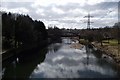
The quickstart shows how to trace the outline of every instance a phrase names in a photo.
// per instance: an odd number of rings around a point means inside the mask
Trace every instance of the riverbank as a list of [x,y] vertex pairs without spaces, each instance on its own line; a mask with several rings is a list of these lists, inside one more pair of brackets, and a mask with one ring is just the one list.
[[33,43],[21,46],[17,48],[12,48],[3,53],[2,51],[2,61],[4,61],[11,58],[20,54],[21,54],[22,56],[23,52],[27,52],[26,55],[30,55],[29,52],[31,52],[33,50],[40,49],[46,47],[48,45],[48,41],[46,40],[42,41],[41,43],[37,44],[33,44]]
[[101,46],[101,44],[96,42],[92,42],[92,46],[93,44],[96,49],[97,47],[97,50],[101,51],[109,56],[111,56],[118,65],[120,66],[120,53],[118,47],[118,46],[105,45]]
[[77,43],[73,43],[69,46],[72,48],[79,49],[81,49],[84,45]]
[[[113,59],[117,66],[117,68],[120,67],[120,52],[118,56],[118,46],[116,45],[112,46],[114,45],[105,45],[104,42],[102,47],[101,44],[102,43],[93,42],[89,44],[89,47],[93,48],[95,52],[101,55],[102,54],[108,55],[109,56]],[[80,49],[84,47],[87,43],[87,41],[82,42],[84,41],[78,41],[81,43],[74,42],[76,43],[71,43],[70,46],[70,48]]]

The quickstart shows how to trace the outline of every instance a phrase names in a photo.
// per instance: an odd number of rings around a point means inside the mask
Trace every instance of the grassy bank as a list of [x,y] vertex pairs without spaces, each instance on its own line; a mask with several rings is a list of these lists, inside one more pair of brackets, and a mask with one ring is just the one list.
[[118,45],[118,41],[116,40],[109,40],[109,43],[108,40],[104,40],[102,41],[103,45],[102,47],[101,44],[96,42],[92,42],[92,43],[98,50],[102,51],[109,56],[111,56],[115,61],[117,63],[120,65],[120,47],[119,49],[120,45]]
[[114,39],[109,39],[111,40],[104,40],[102,41],[103,45],[114,46],[118,46],[118,40]]
[[88,41],[84,39],[80,39],[79,42],[80,44],[84,44],[84,45],[88,43]]
[[[103,44],[101,47],[101,43],[97,42],[93,41],[95,42],[92,42],[92,46],[93,44],[97,49],[98,50],[103,52],[109,56],[111,56],[119,66],[120,64],[120,45],[118,45],[118,40],[114,39],[109,39],[111,40],[103,40],[102,43]],[[84,39],[81,39],[79,40],[80,44],[84,44],[84,45],[88,43],[88,41]]]

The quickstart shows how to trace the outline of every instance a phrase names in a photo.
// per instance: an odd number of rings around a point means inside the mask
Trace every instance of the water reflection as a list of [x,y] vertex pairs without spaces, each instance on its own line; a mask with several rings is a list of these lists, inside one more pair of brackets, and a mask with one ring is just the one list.
[[52,44],[49,46],[48,47],[49,51],[48,49],[48,53],[54,53],[61,47],[61,43],[56,43]]
[[[87,47],[82,47],[82,49],[69,48],[71,47],[68,45],[67,44],[69,43],[70,44],[74,43],[71,41],[70,43],[68,42],[66,41],[70,41],[65,39],[63,41],[64,45],[61,45],[61,47],[56,52],[47,54],[46,57],[46,58],[43,63],[37,65],[39,66],[35,69],[34,70],[30,77],[31,78],[97,78],[101,77],[103,78],[118,77],[116,68],[111,66],[110,65],[107,61],[106,63],[105,61],[105,64],[99,64],[100,59],[98,58],[93,54],[92,55],[92,50]],[[104,60],[103,62],[100,63],[104,63]],[[52,47],[54,45],[53,43]]]
[[46,53],[47,53],[47,48],[42,50],[36,51],[35,50],[33,54],[32,50],[27,57],[27,55],[24,55],[24,54],[28,54],[25,52],[23,55],[21,55],[20,55],[15,59],[9,62],[13,62],[8,64],[3,63],[3,65],[7,65],[3,67],[4,72],[3,76],[3,80],[5,79],[9,79],[9,78],[13,80],[22,79],[28,79],[30,75],[34,69],[35,67],[36,69],[37,64],[39,64],[44,61]]
[[[60,43],[56,43],[52,44],[46,48],[42,50],[32,51],[29,53],[32,55],[20,55],[16,58],[11,58],[15,60],[10,60],[11,62],[7,61],[10,63],[3,67],[4,72],[3,76],[3,80],[5,78],[13,78],[12,80],[19,78],[23,78],[26,79],[31,78],[29,79],[40,78],[100,78],[98,77],[102,78],[107,77],[105,78],[115,77],[119,77],[119,72],[116,68],[114,62],[107,61],[107,60],[103,58],[103,56],[102,54],[99,58],[98,56],[100,55],[96,53],[92,53],[94,52],[86,46],[84,46],[80,49],[71,48],[70,45],[76,42],[75,40],[75,42],[72,40],[68,38],[63,38],[62,40],[62,44]],[[31,54],[32,53],[34,54]]]
[[62,39],[62,43],[65,44],[70,44],[75,42],[73,41],[71,41],[73,40],[68,37],[65,38],[64,36]]
[[87,54],[86,61],[87,66],[89,63],[89,57],[90,53],[90,49],[87,45],[85,46],[86,52],[86,56]]

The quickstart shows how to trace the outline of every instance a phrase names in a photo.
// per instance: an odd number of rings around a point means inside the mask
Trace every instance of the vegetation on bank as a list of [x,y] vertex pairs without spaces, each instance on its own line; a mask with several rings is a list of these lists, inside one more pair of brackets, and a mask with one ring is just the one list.
[[62,31],[58,27],[54,26],[54,28],[50,26],[49,27],[47,30],[43,22],[38,20],[33,20],[29,15],[15,14],[8,12],[10,13],[7,13],[3,12],[2,15],[2,50],[3,52],[10,49],[10,50],[14,48],[16,48],[23,47],[27,49],[31,47],[33,47],[39,45],[39,46],[46,45],[48,43],[52,43],[58,41],[56,42],[61,42],[61,37]]
[[114,46],[118,46],[118,40],[114,39],[109,39],[111,40],[102,40],[103,45]]
[[57,27],[58,26],[51,27],[49,26],[47,30],[49,41],[50,42],[54,43],[55,42],[61,42],[61,38],[62,30]]
[[86,43],[94,45],[99,51],[101,51],[106,54],[110,56],[119,64],[120,64],[120,34],[119,36],[120,32],[120,25],[119,27],[120,22],[118,23],[114,23],[116,24],[112,27],[108,27],[96,29],[87,29],[81,30],[80,41],[80,43],[84,44],[88,44]]
[[[107,54],[107,55],[112,57],[115,61],[117,63],[120,65],[120,47],[119,49],[120,46],[118,45],[113,45],[115,46],[111,45],[103,45],[102,47],[100,43],[93,42],[92,44],[97,48],[97,51],[103,51],[101,52]],[[119,47],[118,48],[118,46],[119,46]]]
[[79,42],[80,43],[82,44],[86,44],[88,41],[84,39],[80,39]]

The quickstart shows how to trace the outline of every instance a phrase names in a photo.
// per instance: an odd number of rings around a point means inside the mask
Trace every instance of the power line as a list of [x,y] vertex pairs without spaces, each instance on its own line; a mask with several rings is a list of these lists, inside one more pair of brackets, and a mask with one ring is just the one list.
[[88,16],[83,17],[86,18],[87,17],[88,18],[87,25],[87,29],[90,29],[90,24],[94,22],[92,22],[91,23],[90,18],[94,17],[92,16],[88,13]]

